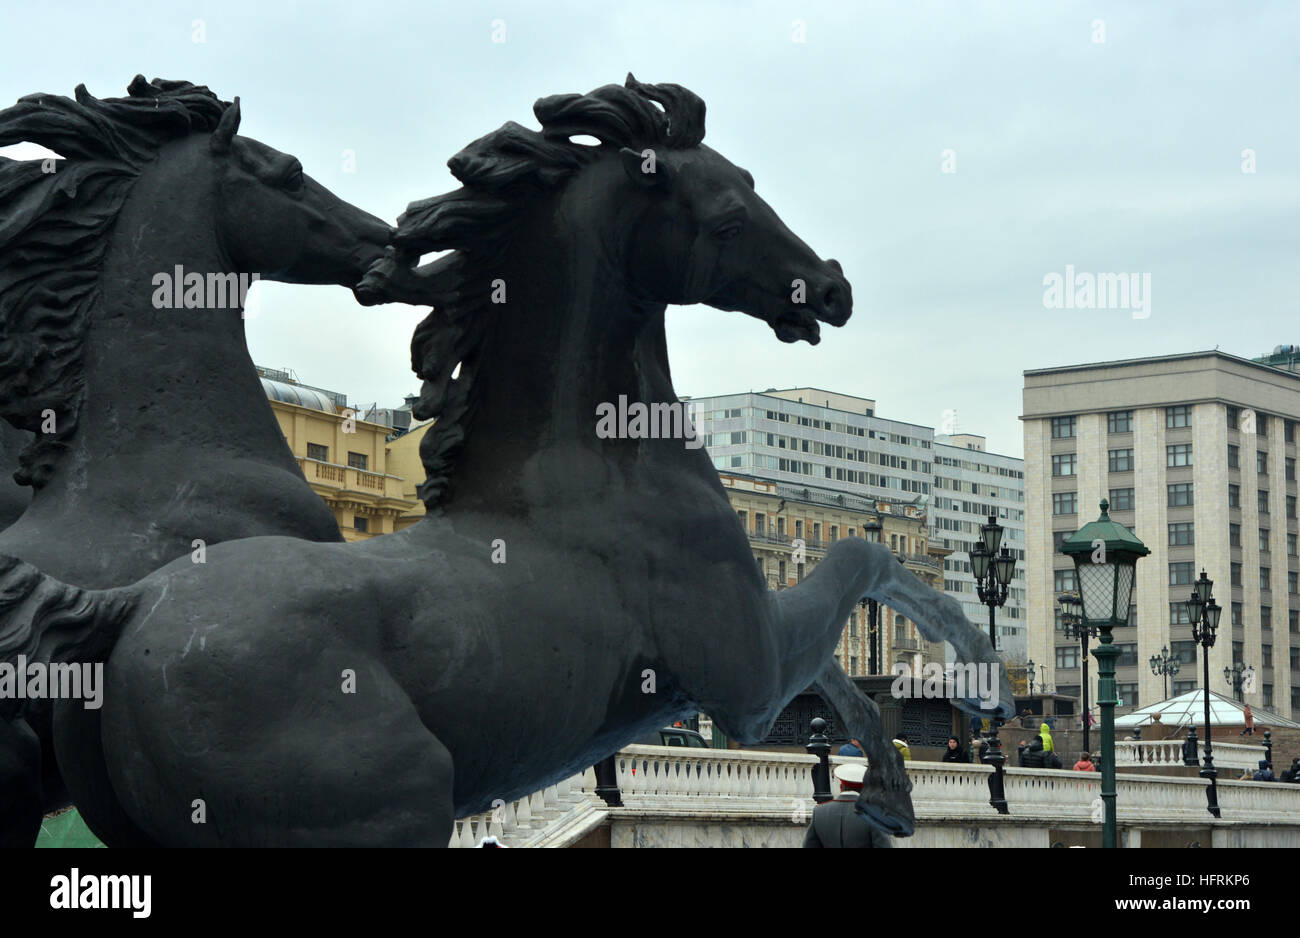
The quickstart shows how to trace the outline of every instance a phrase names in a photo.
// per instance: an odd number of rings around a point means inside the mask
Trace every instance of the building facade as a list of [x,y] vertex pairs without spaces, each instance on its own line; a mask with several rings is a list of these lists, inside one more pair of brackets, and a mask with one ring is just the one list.
[[398,520],[410,512],[415,503],[413,497],[404,494],[404,479],[389,472],[387,437],[393,431],[387,426],[358,419],[355,410],[347,407],[344,395],[298,383],[288,372],[259,368],[262,383],[282,432],[307,481],[333,512],[346,541],[360,540],[399,529]]
[[[930,544],[925,513],[918,506],[885,500],[867,499],[820,487],[795,485],[724,472],[719,477],[749,538],[758,565],[771,589],[782,590],[801,583],[838,539],[865,536],[868,523],[881,525],[881,540],[901,558],[908,569],[938,590],[946,551]],[[877,612],[879,674],[893,673],[893,664],[904,663],[918,676],[926,663],[944,664],[944,643],[931,643],[921,636],[914,623],[888,606],[880,605]],[[835,652],[848,675],[868,675],[871,637],[867,605],[859,604],[846,623]]]
[[1008,662],[1023,659],[1028,645],[1025,624],[1023,461],[983,451],[983,438],[968,435],[936,437],[934,428],[881,418],[872,400],[810,387],[688,399],[694,422],[719,473],[734,473],[799,487],[816,486],[849,496],[914,505],[930,526],[925,542],[946,551],[940,587],[961,603],[971,623],[987,633],[988,609],[977,601],[967,553],[991,514],[1006,528],[1004,543],[1020,559],[1006,605],[997,612],[999,650]]
[[[1030,652],[1048,666],[1057,692],[1075,694],[1081,686],[1078,643],[1066,641],[1060,627],[1058,596],[1075,585],[1072,564],[1059,550],[1061,540],[1098,516],[1098,504],[1106,498],[1111,518],[1133,530],[1152,552],[1138,562],[1130,627],[1115,632],[1120,651],[1116,679],[1123,710],[1163,700],[1165,679],[1152,673],[1148,660],[1167,646],[1182,666],[1167,689],[1170,696],[1200,686],[1202,666],[1183,604],[1202,568],[1214,582],[1214,595],[1224,611],[1215,645],[1209,652],[1210,689],[1232,695],[1223,670],[1235,662],[1255,668],[1255,681],[1242,695],[1256,709],[1293,717],[1300,713],[1300,568],[1297,555],[1296,423],[1300,420],[1300,373],[1216,351],[1026,371],[1023,378]],[[1090,666],[1091,700],[1096,700],[1096,668]]]

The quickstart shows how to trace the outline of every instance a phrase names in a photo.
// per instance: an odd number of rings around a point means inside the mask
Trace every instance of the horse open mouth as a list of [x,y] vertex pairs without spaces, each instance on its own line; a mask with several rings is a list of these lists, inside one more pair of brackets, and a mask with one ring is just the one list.
[[786,309],[769,322],[777,337],[783,342],[792,343],[802,339],[815,346],[820,340],[820,328],[817,318],[808,309]]

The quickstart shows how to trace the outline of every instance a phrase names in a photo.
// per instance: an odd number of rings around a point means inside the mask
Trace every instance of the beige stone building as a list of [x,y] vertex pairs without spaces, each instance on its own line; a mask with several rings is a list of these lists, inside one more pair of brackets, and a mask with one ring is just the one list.
[[[1200,686],[1202,667],[1183,605],[1203,567],[1214,583],[1214,595],[1224,612],[1210,660],[1210,689],[1231,696],[1223,669],[1236,661],[1255,667],[1256,680],[1243,697],[1256,709],[1300,716],[1300,605],[1297,542],[1296,424],[1300,419],[1300,374],[1215,351],[1025,371],[1024,404],[1028,617],[1031,656],[1047,666],[1058,693],[1077,693],[1081,680],[1077,642],[1068,642],[1060,630],[1057,597],[1075,584],[1072,563],[1059,552],[1060,539],[1097,517],[1099,501],[1108,499],[1111,518],[1130,527],[1152,552],[1138,563],[1130,627],[1115,632],[1121,651],[1116,678],[1123,711],[1163,699],[1163,678],[1152,673],[1148,661],[1166,646],[1181,659],[1181,672],[1170,681],[1169,696]],[[1091,700],[1096,701],[1096,660],[1090,662]]]
[[[747,533],[757,561],[770,587],[779,590],[794,586],[810,573],[836,539],[865,536],[866,525],[874,521],[881,525],[881,540],[903,559],[906,567],[935,589],[942,589],[943,560],[950,551],[930,543],[925,511],[914,504],[864,498],[829,489],[791,484],[722,472],[719,477]],[[887,606],[880,606],[878,622],[881,632],[879,673],[891,673],[893,663],[906,662],[916,674],[927,663],[944,664],[944,644],[925,641],[911,620]],[[835,653],[848,675],[869,674],[868,618],[866,606],[858,605],[846,624]]]
[[390,471],[387,438],[392,431],[388,426],[360,420],[341,394],[300,384],[288,372],[259,369],[263,386],[286,441],[307,481],[333,511],[345,540],[359,540],[400,529],[399,521],[418,503],[404,492],[405,479]]

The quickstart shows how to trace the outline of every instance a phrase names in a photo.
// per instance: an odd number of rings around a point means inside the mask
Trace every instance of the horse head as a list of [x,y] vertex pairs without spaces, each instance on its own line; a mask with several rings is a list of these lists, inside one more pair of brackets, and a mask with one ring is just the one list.
[[304,172],[299,160],[253,139],[236,135],[242,114],[237,96],[208,140],[205,157],[217,164],[213,168],[217,189],[216,210],[221,240],[237,270],[259,271],[264,279],[293,283],[355,285],[370,265],[383,254],[392,230],[385,222],[342,200]]

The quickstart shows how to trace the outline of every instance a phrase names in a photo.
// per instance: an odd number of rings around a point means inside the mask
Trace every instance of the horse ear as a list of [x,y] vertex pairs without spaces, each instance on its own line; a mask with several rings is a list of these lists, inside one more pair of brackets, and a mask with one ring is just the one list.
[[231,143],[238,129],[241,120],[240,105],[240,99],[236,95],[231,106],[225,110],[216,129],[210,139],[210,150],[216,154],[226,154],[230,151]]
[[648,148],[640,152],[625,147],[620,149],[620,157],[627,175],[634,182],[643,188],[668,187],[672,181],[668,164],[660,160],[654,150]]

